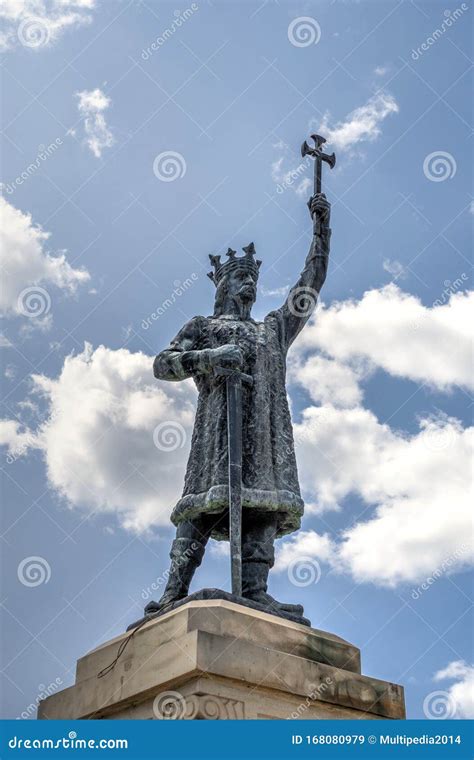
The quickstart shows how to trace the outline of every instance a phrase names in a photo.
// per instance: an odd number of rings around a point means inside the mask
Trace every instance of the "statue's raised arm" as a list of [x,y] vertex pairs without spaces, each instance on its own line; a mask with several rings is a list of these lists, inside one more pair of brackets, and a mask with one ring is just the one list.
[[290,291],[284,304],[277,312],[281,319],[284,332],[284,341],[288,349],[289,347],[309,319],[315,308],[320,291],[323,285],[327,274],[331,232],[330,227],[330,205],[323,193],[319,193],[310,199],[308,204],[313,221],[313,237],[303,270],[299,278]]

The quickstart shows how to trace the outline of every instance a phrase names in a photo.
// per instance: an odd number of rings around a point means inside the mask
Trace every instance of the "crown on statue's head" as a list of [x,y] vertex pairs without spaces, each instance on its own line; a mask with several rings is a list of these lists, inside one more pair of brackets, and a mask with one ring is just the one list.
[[214,283],[217,286],[221,279],[232,270],[240,269],[251,273],[255,280],[257,280],[262,261],[255,259],[255,247],[253,242],[241,249],[244,251],[244,256],[236,257],[236,251],[229,248],[227,252],[228,260],[222,264],[220,255],[209,255],[210,260],[213,267],[213,271],[209,272],[208,276]]

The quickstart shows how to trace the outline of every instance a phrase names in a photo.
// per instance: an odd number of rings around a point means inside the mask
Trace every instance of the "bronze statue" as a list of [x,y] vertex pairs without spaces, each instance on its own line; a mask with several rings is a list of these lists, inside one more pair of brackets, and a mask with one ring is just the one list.
[[[303,606],[279,603],[267,593],[268,573],[274,562],[274,539],[299,529],[304,506],[299,487],[290,415],[285,387],[286,357],[289,348],[310,317],[326,277],[330,242],[330,205],[321,191],[321,162],[326,161],[332,167],[336,159],[321,152],[324,139],[314,134],[315,149],[304,143],[302,151],[315,157],[315,192],[308,204],[313,222],[313,238],[302,273],[282,306],[268,314],[262,322],[252,320],[251,310],[256,298],[260,261],[256,259],[253,243],[245,247],[243,257],[229,249],[225,263],[219,256],[210,256],[213,270],[209,275],[216,288],[213,316],[196,316],[183,327],[169,347],[158,355],[154,362],[154,374],[159,380],[178,381],[192,376],[200,393],[182,497],[175,506],[171,518],[177,529],[170,555],[172,560],[167,584],[160,601],[147,604],[144,615],[151,616],[167,610],[186,598],[193,575],[202,560],[208,539],[231,539],[232,589],[235,600],[299,622],[309,623],[303,616]],[[219,597],[229,598],[228,594],[215,589],[200,598]]]

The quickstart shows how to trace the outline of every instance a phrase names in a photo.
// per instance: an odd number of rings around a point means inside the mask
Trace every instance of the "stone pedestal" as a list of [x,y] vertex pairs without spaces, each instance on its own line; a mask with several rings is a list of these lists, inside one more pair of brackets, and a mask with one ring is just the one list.
[[190,602],[147,623],[133,634],[113,669],[99,679],[97,674],[114,660],[130,633],[123,634],[92,651],[78,661],[75,685],[49,697],[39,704],[39,719],[76,719],[80,718],[129,719],[350,719],[405,718],[404,695],[402,686],[360,675],[360,650],[339,637],[226,601],[216,600]]

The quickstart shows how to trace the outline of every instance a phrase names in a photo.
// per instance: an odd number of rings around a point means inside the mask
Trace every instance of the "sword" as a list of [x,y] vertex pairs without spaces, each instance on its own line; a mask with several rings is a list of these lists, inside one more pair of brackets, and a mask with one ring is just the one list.
[[253,380],[251,376],[236,370],[217,366],[214,371],[216,375],[225,377],[226,385],[228,452],[229,519],[229,533],[231,564],[231,576],[232,594],[242,597],[242,444],[242,382],[251,387]]

